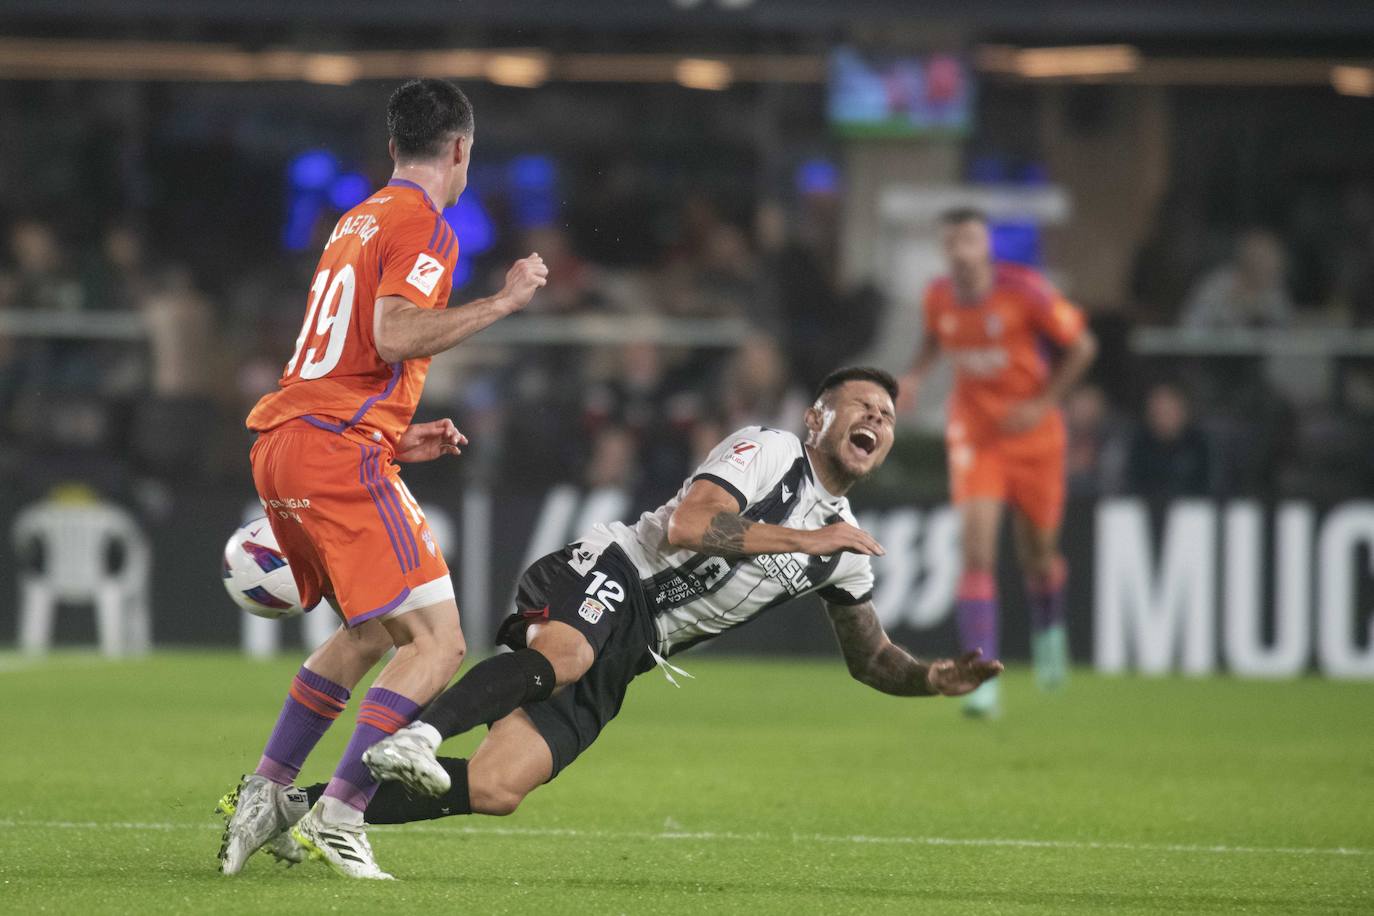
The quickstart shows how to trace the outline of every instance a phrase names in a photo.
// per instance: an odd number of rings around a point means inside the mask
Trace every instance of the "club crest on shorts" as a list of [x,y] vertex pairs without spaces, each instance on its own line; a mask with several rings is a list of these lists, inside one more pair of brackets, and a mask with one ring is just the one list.
[[582,603],[579,609],[579,615],[590,623],[595,624],[600,620],[606,610],[605,606],[599,601],[593,598],[587,597]]

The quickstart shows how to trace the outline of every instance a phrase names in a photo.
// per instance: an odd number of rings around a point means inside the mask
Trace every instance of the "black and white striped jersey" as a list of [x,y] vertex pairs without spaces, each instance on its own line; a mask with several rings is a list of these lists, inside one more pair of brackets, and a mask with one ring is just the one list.
[[832,604],[856,604],[870,599],[874,580],[868,556],[847,553],[822,558],[801,554],[762,555],[734,560],[671,547],[667,541],[668,520],[694,481],[706,478],[727,490],[738,500],[741,514],[750,520],[800,529],[816,529],[839,520],[856,523],[846,498],[827,493],[814,473],[801,442],[790,432],[758,426],[742,428],[718,445],[672,500],[630,526],[620,523],[598,526],[578,544],[590,563],[611,543],[617,544],[635,565],[657,628],[660,654],[669,655],[711,638],[793,598],[815,592]]

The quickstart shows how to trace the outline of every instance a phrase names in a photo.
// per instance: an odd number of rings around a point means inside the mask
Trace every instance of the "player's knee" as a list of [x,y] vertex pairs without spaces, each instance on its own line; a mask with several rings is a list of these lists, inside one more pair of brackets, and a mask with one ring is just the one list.
[[557,684],[561,686],[575,682],[581,678],[591,666],[595,658],[593,648],[584,640],[578,640],[567,646],[554,658],[550,659],[555,671]]
[[507,816],[513,814],[523,800],[523,794],[507,791],[494,796],[489,803],[489,814],[496,816]]
[[431,634],[427,639],[427,655],[433,660],[436,670],[446,673],[442,679],[445,684],[455,675],[461,666],[466,654],[466,643],[460,631],[455,631]]
[[1061,573],[1063,566],[1063,560],[1054,547],[1050,546],[1043,549],[1030,551],[1023,559],[1023,572],[1026,577],[1038,580],[1049,580],[1058,577]]
[[529,646],[544,656],[553,668],[557,685],[562,686],[575,682],[583,676],[595,661],[595,652],[584,636],[571,628],[572,627],[541,627],[529,642]]
[[472,810],[482,814],[494,816],[507,816],[515,812],[524,798],[524,793],[505,787],[475,783],[470,785],[469,791]]
[[995,569],[995,556],[991,551],[975,549],[965,549],[963,561],[963,568],[966,573],[983,574],[992,574]]
[[379,627],[358,643],[356,647],[360,659],[366,662],[369,668],[377,663],[394,645],[388,633],[383,629]]

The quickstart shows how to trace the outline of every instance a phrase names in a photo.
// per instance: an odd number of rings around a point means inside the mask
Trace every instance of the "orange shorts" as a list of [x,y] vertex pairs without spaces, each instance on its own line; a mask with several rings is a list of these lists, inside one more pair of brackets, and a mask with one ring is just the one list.
[[250,454],[255,485],[284,556],[292,570],[304,606],[308,611],[327,595],[350,627],[377,617],[396,616],[455,596],[448,568],[419,507],[392,462],[390,449],[353,431],[331,432],[299,418],[260,435]]
[[994,438],[975,443],[951,433],[947,440],[952,500],[957,504],[973,499],[993,499],[1010,504],[1041,530],[1057,529],[1062,521],[1066,491],[1065,472],[1065,445],[1061,436],[1046,436]]

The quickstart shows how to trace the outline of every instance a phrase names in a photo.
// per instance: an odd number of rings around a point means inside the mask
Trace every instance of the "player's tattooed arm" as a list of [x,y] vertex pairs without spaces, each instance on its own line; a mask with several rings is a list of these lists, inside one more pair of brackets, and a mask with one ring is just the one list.
[[983,660],[977,651],[956,659],[941,659],[928,664],[922,662],[892,642],[883,629],[873,605],[870,601],[851,606],[827,603],[826,608],[850,673],[857,680],[883,693],[900,696],[962,695],[971,691],[984,681],[999,674],[1003,665],[995,660]]
[[677,548],[734,559],[744,556],[801,551],[808,533],[781,526],[754,522],[740,515],[741,505],[733,494],[711,480],[697,479],[669,518],[667,537],[669,544]]
[[811,531],[752,521],[740,515],[741,505],[734,495],[709,479],[696,479],[669,519],[667,537],[669,544],[676,548],[734,559],[745,556],[787,553],[804,553],[816,556],[829,556],[842,552],[881,556],[882,548],[868,533],[844,522],[837,522]]
[[884,693],[902,696],[928,696],[934,693],[927,681],[928,667],[892,642],[884,631],[872,602],[868,601],[857,605],[848,606],[826,603],[826,609],[851,676],[860,682]]
[[701,546],[702,552],[719,556],[734,558],[745,555],[745,534],[757,523],[751,521],[736,513],[723,510],[712,517],[701,537]]

